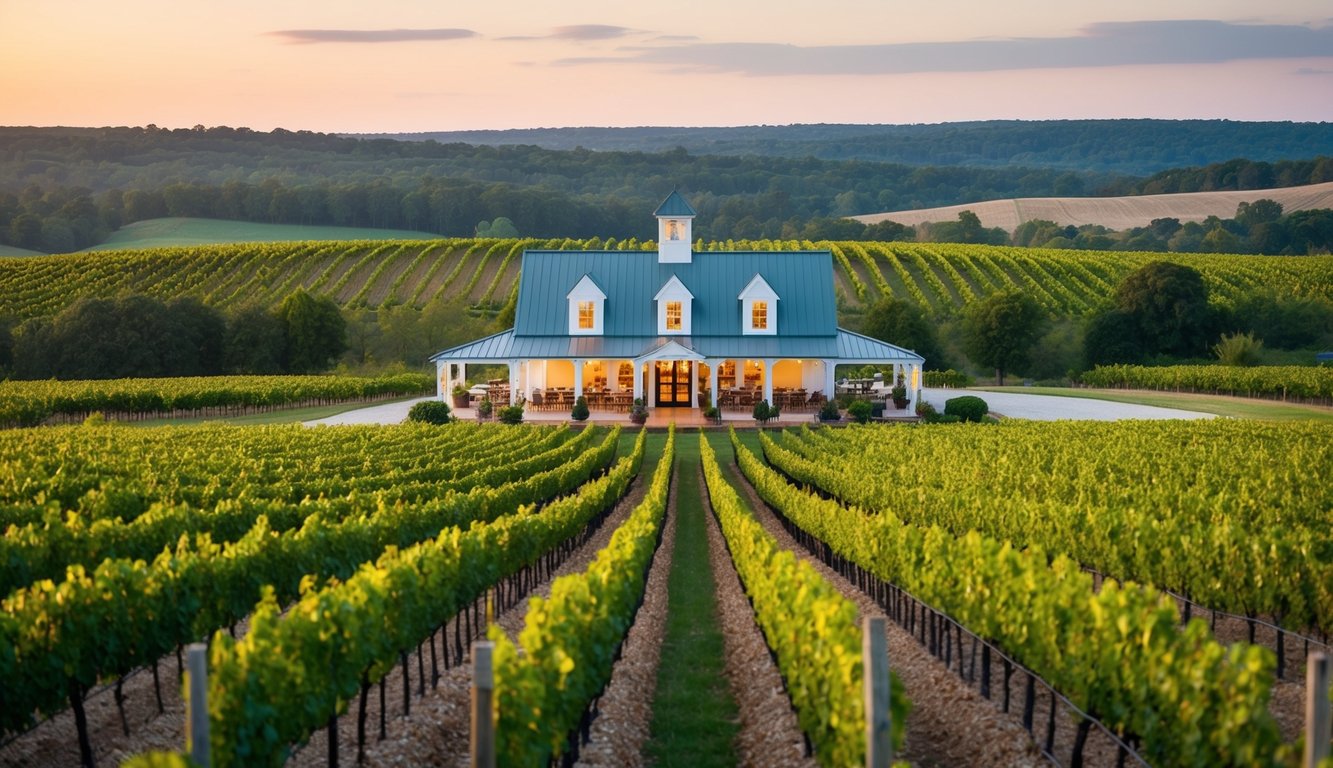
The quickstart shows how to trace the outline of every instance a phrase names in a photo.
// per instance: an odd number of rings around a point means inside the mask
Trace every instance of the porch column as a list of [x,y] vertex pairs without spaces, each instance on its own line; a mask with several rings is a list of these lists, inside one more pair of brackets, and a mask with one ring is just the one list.
[[436,371],[437,399],[442,401],[445,399],[444,394],[446,389],[444,380],[445,374],[445,369],[449,364],[442,360],[436,362]]
[[638,361],[631,361],[634,373],[633,384],[633,396],[635,400],[643,398],[643,378],[644,374],[642,368],[642,364]]
[[709,362],[710,369],[709,372],[709,383],[711,406],[715,408],[718,406],[718,368],[722,361],[720,360],[713,360]]
[[763,359],[764,367],[763,398],[771,406],[773,402],[773,369],[777,360],[771,359]]
[[917,404],[921,394],[920,390],[921,376],[921,365],[913,363],[910,367],[906,382],[908,398],[908,407],[909,413],[915,414]]
[[826,359],[821,361],[824,368],[824,394],[827,400],[834,400],[835,390],[834,365],[835,361]]
[[690,408],[697,408],[698,373],[697,368],[699,361],[691,361],[689,380],[689,388]]
[[518,392],[518,362],[511,359],[508,363],[509,379],[509,406],[516,405]]
[[583,395],[583,372],[584,360],[580,359],[573,359],[574,377],[574,395],[575,399]]

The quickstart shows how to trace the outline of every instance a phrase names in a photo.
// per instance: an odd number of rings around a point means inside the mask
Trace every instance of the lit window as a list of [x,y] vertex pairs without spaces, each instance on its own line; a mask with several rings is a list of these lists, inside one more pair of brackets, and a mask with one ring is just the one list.
[[756,300],[752,304],[752,328],[756,330],[767,330],[768,324],[767,301]]
[[578,327],[581,329],[595,329],[595,310],[593,301],[580,301],[578,304]]
[[682,329],[682,302],[678,301],[668,301],[666,305],[666,330],[678,331]]

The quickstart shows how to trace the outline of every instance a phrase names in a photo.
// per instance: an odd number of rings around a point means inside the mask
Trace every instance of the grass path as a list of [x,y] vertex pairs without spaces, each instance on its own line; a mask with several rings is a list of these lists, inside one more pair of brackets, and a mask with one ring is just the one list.
[[698,444],[692,432],[680,431],[676,448],[677,537],[670,575],[667,625],[658,673],[650,740],[644,749],[648,762],[660,766],[735,766],[734,744],[738,730],[737,706],[731,695],[724,671],[723,639],[717,618],[714,574],[708,566],[709,556],[702,493],[696,468],[700,460]]
[[1308,420],[1333,423],[1333,408],[1328,407],[1222,395],[1135,390],[1077,389],[1058,387],[974,387],[973,390],[1020,394],[1026,394],[1095,399],[1117,402],[1165,407],[1216,414],[1225,417],[1279,421]]

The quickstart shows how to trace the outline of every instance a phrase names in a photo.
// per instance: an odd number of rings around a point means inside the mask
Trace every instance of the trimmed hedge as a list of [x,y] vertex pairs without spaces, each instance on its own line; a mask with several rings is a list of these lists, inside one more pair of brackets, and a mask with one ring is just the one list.
[[988,404],[980,397],[968,395],[946,400],[944,412],[946,416],[957,416],[961,421],[981,422],[989,412]]

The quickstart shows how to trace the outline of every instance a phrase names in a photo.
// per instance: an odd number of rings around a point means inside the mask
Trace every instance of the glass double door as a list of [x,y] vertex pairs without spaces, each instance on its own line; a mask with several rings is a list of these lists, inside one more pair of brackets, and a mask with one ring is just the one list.
[[654,374],[655,406],[660,407],[690,407],[690,378],[692,365],[690,361],[673,361],[661,360],[654,363]]

